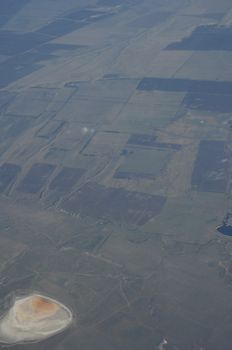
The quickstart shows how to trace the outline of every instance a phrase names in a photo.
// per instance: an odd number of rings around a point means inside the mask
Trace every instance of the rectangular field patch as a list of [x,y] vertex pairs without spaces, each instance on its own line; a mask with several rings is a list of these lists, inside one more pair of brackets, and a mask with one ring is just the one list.
[[63,192],[71,190],[73,186],[74,186],[84,173],[85,169],[76,168],[64,167],[53,180],[50,185],[50,189],[59,191]]
[[151,195],[135,192],[128,191],[121,188],[108,188],[95,183],[89,183],[84,186],[68,199],[63,201],[62,208],[68,212],[81,215],[82,216],[88,216],[97,219],[121,222],[128,224],[142,225],[156,215],[160,213],[166,201],[166,197],[155,195]]
[[229,167],[228,156],[226,150],[226,143],[223,141],[205,140],[200,142],[198,153],[195,164],[191,179],[192,187],[198,191],[205,192],[226,192],[228,180],[228,175]]
[[18,165],[10,163],[5,163],[1,165],[0,170],[0,191],[1,193],[15,180],[21,169],[22,168]]
[[54,170],[55,169],[55,165],[44,163],[35,163],[31,168],[27,174],[19,185],[18,190],[21,192],[27,193],[31,193],[31,194],[39,192],[46,183],[48,179]]
[[137,87],[138,90],[145,91],[156,91],[154,90],[163,91],[167,91],[184,92],[195,93],[230,94],[232,93],[232,82],[228,81],[220,81],[200,80],[186,79],[170,78],[166,78],[146,77],[141,80]]

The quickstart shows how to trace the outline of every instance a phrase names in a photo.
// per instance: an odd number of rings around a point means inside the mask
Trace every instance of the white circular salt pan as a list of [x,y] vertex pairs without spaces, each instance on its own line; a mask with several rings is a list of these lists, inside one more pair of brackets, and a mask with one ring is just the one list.
[[62,331],[70,325],[72,321],[72,313],[68,308],[56,300],[38,294],[34,294],[26,297],[16,298],[14,304],[0,320],[0,342],[10,344],[39,341],[45,339]]

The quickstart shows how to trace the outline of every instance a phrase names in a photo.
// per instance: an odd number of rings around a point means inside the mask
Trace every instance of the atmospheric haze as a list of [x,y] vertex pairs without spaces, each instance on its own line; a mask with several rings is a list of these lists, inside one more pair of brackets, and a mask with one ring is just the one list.
[[32,294],[32,295],[16,298],[14,303],[8,311],[2,318],[0,321],[0,342],[8,344],[13,344],[27,342],[35,342],[40,341],[58,333],[59,333],[68,327],[72,321],[72,313],[68,308],[56,300],[37,294]]

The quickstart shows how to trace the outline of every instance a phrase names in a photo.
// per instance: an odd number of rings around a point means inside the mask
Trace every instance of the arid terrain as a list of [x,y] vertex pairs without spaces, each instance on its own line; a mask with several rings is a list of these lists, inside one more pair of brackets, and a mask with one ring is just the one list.
[[232,4],[229,0],[0,0],[0,292],[0,314],[5,315],[13,298],[19,294],[41,293],[57,300],[73,312],[73,324],[62,333],[41,342],[14,346],[18,350],[230,350],[232,341],[232,236],[217,231],[218,226],[229,223],[232,210]]

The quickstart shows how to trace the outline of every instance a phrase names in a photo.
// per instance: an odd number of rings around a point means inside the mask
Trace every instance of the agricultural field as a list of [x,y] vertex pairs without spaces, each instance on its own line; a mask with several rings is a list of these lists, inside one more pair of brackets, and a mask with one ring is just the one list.
[[[59,301],[70,309],[73,317],[71,326],[60,333],[41,342],[2,344],[0,336],[0,350],[9,345],[18,350],[142,350],[229,350],[232,342],[232,326],[230,305],[232,301],[232,246],[231,235],[232,199],[231,175],[232,163],[232,8],[230,0],[175,0],[78,0],[0,0],[0,285],[0,320],[14,302],[15,298],[36,292]],[[228,228],[220,231],[219,226]]]

